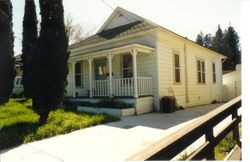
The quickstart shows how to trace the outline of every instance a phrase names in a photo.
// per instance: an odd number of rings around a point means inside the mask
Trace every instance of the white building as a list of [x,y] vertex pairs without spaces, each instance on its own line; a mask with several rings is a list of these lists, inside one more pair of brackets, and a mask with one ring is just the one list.
[[241,95],[241,65],[237,65],[235,71],[230,72],[223,75],[223,101],[228,101],[236,97]]
[[97,101],[100,97],[114,97],[122,100],[126,102],[134,103],[138,113],[148,112],[153,110],[160,111],[161,108],[160,103],[162,96],[175,96],[179,105],[186,107],[197,105],[208,104],[215,100],[222,101],[222,60],[225,56],[203,47],[188,39],[143,18],[123,9],[118,7],[107,20],[96,34],[70,47],[69,69],[67,95],[72,97],[72,100],[87,100],[93,102]]

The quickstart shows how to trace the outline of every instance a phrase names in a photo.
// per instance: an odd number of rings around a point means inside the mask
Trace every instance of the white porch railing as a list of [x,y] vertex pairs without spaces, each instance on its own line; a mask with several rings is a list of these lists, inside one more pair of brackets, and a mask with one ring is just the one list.
[[93,90],[92,92],[93,96],[109,96],[109,89],[110,91],[109,86],[109,80],[99,80],[97,81],[92,81],[92,86]]
[[152,78],[150,77],[139,77],[137,78],[138,90],[138,95],[151,95],[152,93]]
[[[123,78],[119,79],[112,79],[112,86],[113,96],[134,96],[134,78]],[[150,77],[137,77],[137,91],[139,96],[146,95],[151,95],[152,93],[152,78]],[[109,96],[110,91],[109,80],[100,80],[96,81],[93,81],[92,84],[93,92],[93,96]]]
[[119,79],[114,79],[112,80],[113,86],[112,84],[113,88],[113,95],[116,96],[133,96],[134,94],[134,82],[133,78],[123,78]]

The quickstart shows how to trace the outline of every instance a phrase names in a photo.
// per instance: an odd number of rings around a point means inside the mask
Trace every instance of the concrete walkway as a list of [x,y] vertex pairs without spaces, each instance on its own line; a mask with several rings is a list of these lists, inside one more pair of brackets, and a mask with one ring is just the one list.
[[174,112],[169,114],[161,113],[151,113],[137,116],[123,117],[120,121],[97,126],[80,130],[64,135],[54,137],[47,139],[26,144],[11,149],[0,151],[0,162],[38,162],[36,161],[47,162],[72,161],[103,160],[124,160],[157,141],[173,132],[174,132],[208,112],[220,106],[222,104],[213,104],[211,105],[200,106]]

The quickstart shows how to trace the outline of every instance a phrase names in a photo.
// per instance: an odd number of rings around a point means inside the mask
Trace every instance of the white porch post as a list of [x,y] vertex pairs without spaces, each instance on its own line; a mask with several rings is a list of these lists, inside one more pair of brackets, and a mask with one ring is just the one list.
[[112,98],[113,97],[113,93],[112,80],[112,60],[113,56],[112,53],[110,53],[107,55],[109,66],[109,97]]
[[89,97],[92,98],[93,97],[92,84],[92,64],[93,58],[91,57],[88,58],[89,68],[89,94],[90,92]]
[[75,62],[73,59],[72,64],[72,89],[73,97],[75,98],[76,97],[76,93],[75,80]]
[[131,52],[132,57],[133,71],[134,86],[134,98],[138,98],[138,91],[137,88],[138,90],[137,85],[137,60],[136,62],[137,50],[136,49],[132,49]]

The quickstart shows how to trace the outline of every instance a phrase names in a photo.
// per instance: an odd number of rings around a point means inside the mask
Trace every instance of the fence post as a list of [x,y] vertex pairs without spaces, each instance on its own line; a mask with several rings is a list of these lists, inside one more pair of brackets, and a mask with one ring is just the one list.
[[207,149],[206,159],[209,160],[213,160],[215,159],[214,146],[213,142],[214,140],[213,131],[213,127],[207,127],[207,133],[205,135],[206,141],[210,141],[208,142],[210,143],[208,148]]
[[236,144],[240,144],[240,137],[239,128],[239,124],[240,120],[239,122],[238,111],[239,106],[240,108],[240,103],[236,103],[234,106],[233,104],[234,108],[232,115],[232,119],[238,119],[235,121],[237,121],[234,126],[233,131],[233,140],[234,140],[238,143]]

